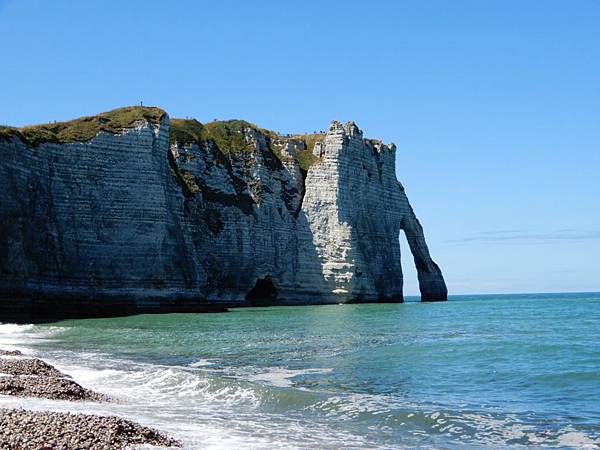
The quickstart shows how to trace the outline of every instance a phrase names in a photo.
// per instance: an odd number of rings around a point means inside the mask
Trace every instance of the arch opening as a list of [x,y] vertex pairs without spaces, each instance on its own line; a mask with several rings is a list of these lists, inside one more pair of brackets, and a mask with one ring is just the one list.
[[400,230],[399,237],[401,257],[402,277],[403,278],[402,282],[403,286],[402,289],[404,302],[412,302],[420,300],[420,289],[418,277],[418,272],[416,263],[411,251],[406,234],[404,230]]

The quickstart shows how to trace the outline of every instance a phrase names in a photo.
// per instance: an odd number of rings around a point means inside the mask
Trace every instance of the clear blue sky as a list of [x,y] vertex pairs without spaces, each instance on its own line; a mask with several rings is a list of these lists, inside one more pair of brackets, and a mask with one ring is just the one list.
[[[131,104],[159,105],[176,117],[193,116],[201,121],[240,117],[279,132],[323,130],[332,119],[355,120],[367,135],[398,144],[398,174],[425,228],[432,254],[443,269],[451,293],[568,291],[600,290],[600,2],[596,1],[348,1],[255,1],[52,1],[0,0],[0,40],[2,44],[0,123],[15,125],[73,118]],[[404,245],[407,293],[417,292],[414,270]]]

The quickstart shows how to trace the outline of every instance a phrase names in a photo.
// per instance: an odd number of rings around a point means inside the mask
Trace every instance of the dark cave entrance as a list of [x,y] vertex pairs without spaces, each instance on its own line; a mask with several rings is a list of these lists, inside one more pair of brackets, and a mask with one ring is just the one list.
[[267,275],[266,277],[257,279],[255,285],[245,297],[245,299],[249,301],[252,306],[266,306],[275,304],[277,299],[278,291],[273,282],[271,276]]

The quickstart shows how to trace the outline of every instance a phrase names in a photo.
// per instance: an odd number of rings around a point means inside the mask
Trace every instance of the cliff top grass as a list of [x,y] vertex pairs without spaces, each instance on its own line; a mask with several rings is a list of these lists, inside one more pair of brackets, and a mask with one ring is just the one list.
[[204,126],[204,125],[195,119],[182,119],[170,118],[170,135],[169,137],[170,143],[177,143],[181,145],[188,145],[195,142],[199,143],[207,141],[210,137],[209,133]]
[[171,119],[170,124],[170,143],[176,142],[185,145],[195,142],[199,144],[212,140],[223,154],[236,153],[249,149],[244,138],[244,129],[251,128],[265,133],[274,133],[267,130],[260,129],[255,125],[243,120],[238,120],[214,121],[209,123],[203,124],[194,119]]
[[145,120],[153,124],[158,124],[166,112],[162,109],[154,107],[129,106],[91,116],[83,117],[69,121],[27,126],[19,128],[13,127],[0,127],[0,140],[7,140],[14,136],[18,137],[29,146],[34,147],[45,142],[64,143],[88,141],[93,138],[101,131],[113,133],[121,133],[124,129],[131,128],[137,122]]
[[246,143],[243,131],[248,128],[258,131],[266,138],[268,147],[272,154],[280,160],[282,159],[281,150],[274,142],[289,139],[299,140],[305,143],[305,150],[298,151],[298,161],[301,169],[305,171],[320,159],[312,154],[315,143],[323,140],[325,135],[321,133],[294,135],[290,137],[283,136],[274,131],[261,128],[247,121],[234,119],[235,120],[215,121],[203,124],[194,119],[171,119],[170,134],[170,142],[185,145],[195,142],[199,144],[212,140],[222,155],[236,155],[241,152],[251,150]]
[[216,121],[205,124],[205,128],[207,131],[209,136],[215,143],[222,152],[231,152],[235,153],[248,149],[248,147],[245,140],[243,131],[248,128],[259,129],[256,126],[246,121],[233,119],[235,120],[220,121]]
[[[68,121],[19,127],[0,126],[0,140],[8,140],[15,136],[19,138],[28,146],[35,147],[45,142],[60,143],[83,142],[91,140],[101,131],[115,134],[132,127],[138,122],[144,120],[157,125],[166,113],[162,109],[155,107],[129,106],[105,112],[92,116],[82,117]],[[194,119],[180,119],[172,118],[170,122],[170,143],[177,142],[184,145],[194,142],[203,143],[212,140],[222,155],[236,155],[244,151],[252,150],[246,143],[243,131],[248,128],[258,131],[265,137],[270,151],[278,160],[282,159],[281,150],[274,142],[293,138],[305,143],[305,149],[298,152],[299,165],[304,172],[319,159],[312,154],[315,143],[323,140],[325,134],[319,133],[283,136],[276,132],[262,128],[243,120],[235,120],[215,121],[203,124]]]

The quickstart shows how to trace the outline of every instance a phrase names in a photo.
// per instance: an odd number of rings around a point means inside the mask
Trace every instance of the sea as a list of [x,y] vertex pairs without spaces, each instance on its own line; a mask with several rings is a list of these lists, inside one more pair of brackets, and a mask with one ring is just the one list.
[[29,355],[38,356],[74,377],[81,385],[112,396],[114,403],[67,402],[0,396],[0,407],[22,407],[31,409],[118,415],[154,427],[180,440],[186,449],[493,449],[515,448],[587,449],[600,448],[600,293],[451,296],[449,302],[421,303],[409,297],[404,304],[347,304],[322,306],[241,308],[226,313],[145,315],[104,319],[72,320],[40,325],[0,324],[0,349],[20,349]]

